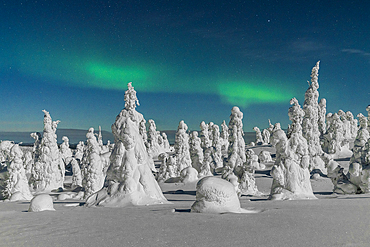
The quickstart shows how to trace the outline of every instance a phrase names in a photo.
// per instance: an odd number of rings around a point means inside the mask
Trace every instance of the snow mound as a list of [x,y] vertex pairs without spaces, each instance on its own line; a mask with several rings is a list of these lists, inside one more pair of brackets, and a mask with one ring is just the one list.
[[191,207],[191,212],[202,213],[257,213],[261,211],[255,210],[249,210],[241,208],[239,199],[235,190],[234,185],[227,181],[223,179],[211,176],[203,178],[198,182],[196,192],[196,200]]
[[53,200],[51,196],[47,194],[40,194],[36,196],[31,200],[28,212],[37,212],[49,210],[50,211],[55,211],[54,207],[53,206]]

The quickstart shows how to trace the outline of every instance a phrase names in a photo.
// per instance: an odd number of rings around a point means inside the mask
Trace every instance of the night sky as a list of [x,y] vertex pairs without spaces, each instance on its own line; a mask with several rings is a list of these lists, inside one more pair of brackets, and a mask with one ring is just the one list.
[[124,94],[128,82],[133,82],[140,104],[137,110],[143,114],[146,120],[154,118],[158,130],[176,129],[180,120],[184,120],[191,130],[198,130],[201,121],[221,124],[224,119],[228,123],[231,107],[238,105],[244,114],[244,131],[251,131],[254,126],[266,128],[270,118],[272,123],[279,122],[285,129],[289,122],[287,113],[290,99],[295,96],[302,106],[312,67],[320,60],[319,83],[320,98],[327,98],[327,112],[351,111],[356,115],[360,112],[367,115],[365,108],[370,102],[370,25],[369,16],[370,4],[366,1],[296,1],[281,0],[229,1],[176,0],[162,1],[146,1],[48,0],[26,1],[9,0],[0,2],[0,131],[43,131],[43,109],[48,110],[54,120],[61,120],[58,128],[86,129],[99,126],[108,131],[116,116],[124,108]]

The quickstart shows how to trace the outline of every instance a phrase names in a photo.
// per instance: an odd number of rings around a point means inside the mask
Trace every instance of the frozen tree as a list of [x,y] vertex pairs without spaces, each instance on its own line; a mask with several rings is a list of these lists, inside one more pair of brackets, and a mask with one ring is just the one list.
[[[233,144],[232,150],[236,149],[237,154],[239,158],[239,162],[237,162],[237,165],[240,161],[240,165],[246,161],[245,148],[245,142],[243,136],[244,136],[243,125],[242,118],[243,120],[243,114],[238,107],[233,107],[231,112],[229,124],[229,130],[232,130],[233,136],[235,132],[235,136],[237,140],[235,144],[236,144],[236,148]],[[231,136],[231,134],[228,135]],[[230,142],[229,145],[230,147]]]
[[169,156],[169,154],[165,153],[160,153],[162,154],[158,155],[158,158],[161,162],[160,169],[159,167],[158,173],[156,179],[159,182],[164,182],[171,177],[168,170],[167,169],[167,163]]
[[102,160],[100,156],[101,152],[101,148],[94,134],[94,128],[90,128],[86,135],[87,139],[87,150],[86,163],[84,169],[84,173],[83,186],[85,189],[85,193],[84,197],[87,198],[94,193],[98,191],[103,187],[104,183],[105,175],[103,171],[104,169]]
[[262,134],[260,130],[256,125],[253,129],[256,133],[256,139],[255,143],[258,144],[263,144],[264,140],[263,139]]
[[262,131],[263,143],[265,145],[269,144],[270,140],[270,131],[267,129],[265,129]]
[[259,154],[258,156],[258,160],[261,164],[268,163],[273,161],[271,155],[271,153],[270,152],[266,150],[262,150]]
[[349,180],[352,184],[356,185],[357,189],[357,190],[359,193],[361,189],[360,186],[362,183],[361,178],[362,168],[361,164],[357,163],[351,163],[348,170],[347,176]]
[[34,161],[38,160],[41,154],[41,143],[42,137],[40,132],[35,132],[30,134],[30,136],[35,140],[32,151],[32,157]]
[[199,175],[198,173],[199,178],[210,176],[214,176],[213,175],[212,171],[214,167],[213,166],[212,161],[213,163],[212,154],[212,150],[211,148],[207,148],[204,152],[204,156],[203,161],[201,165]]
[[330,127],[333,119],[333,113],[327,113],[326,116],[326,131],[329,130]]
[[352,152],[350,149],[350,141],[352,140],[351,125],[351,121],[348,120],[347,115],[344,111],[340,110],[339,109],[338,114],[340,117],[341,124],[343,131],[343,139],[339,142],[340,150],[340,151],[336,153],[336,157],[334,158],[341,158],[350,157],[352,156]]
[[302,120],[305,114],[305,112],[304,112],[299,104],[298,100],[296,98],[292,98],[290,101],[291,106],[288,111],[289,120],[292,121],[292,125],[289,125],[289,127],[287,133],[287,138],[291,138],[290,137],[293,131],[294,124],[297,124],[302,125]]
[[[362,163],[360,164],[362,169],[361,172],[361,182],[360,187],[362,192],[365,193],[369,193],[370,191],[370,137],[365,144],[364,148],[362,149],[361,156],[361,161]],[[353,164],[352,162],[351,166]]]
[[320,136],[324,136],[326,132],[326,99],[324,98],[322,98],[319,103],[318,106],[318,125],[320,133]]
[[148,142],[148,138],[146,128],[146,120],[144,119],[143,118],[139,124],[139,132],[143,139],[145,146],[149,146]]
[[[228,157],[227,162],[224,167],[222,178],[223,178],[231,182],[235,187],[238,193],[251,194],[259,194],[259,193],[255,184],[255,179],[253,175],[254,171],[254,168],[248,166],[247,161],[245,147],[245,142],[243,136],[243,125],[242,121],[243,117],[243,114],[238,107],[234,106],[231,111],[229,126],[229,140]],[[239,189],[242,188],[242,191]]]
[[22,159],[23,153],[18,144],[16,144],[11,147],[10,154],[11,161],[7,168],[7,178],[5,182],[6,186],[4,191],[2,192],[3,196],[11,201],[26,200],[32,200],[33,196],[30,191],[28,184],[28,182],[23,164],[23,160]]
[[[370,185],[370,137],[368,129],[368,119],[361,113],[357,115],[359,119],[360,126],[357,132],[357,134],[352,151],[353,151],[350,161],[349,169],[347,174],[344,173],[344,168],[334,161],[331,161],[331,166],[328,165],[328,176],[332,181],[334,185],[333,192],[341,194],[350,194],[369,193]],[[353,122],[351,123],[352,118],[351,117],[352,114],[347,114],[348,112],[345,115],[347,121],[350,122],[350,127],[346,127],[351,129]],[[336,116],[334,118],[332,125],[335,125]],[[343,116],[343,112],[339,114]]]
[[320,142],[319,119],[319,106],[318,102],[319,94],[318,90],[319,86],[318,80],[319,60],[312,69],[311,76],[311,82],[305,94],[305,99],[303,107],[303,110],[305,113],[302,124],[303,135],[306,139],[308,144],[308,148],[310,156],[310,170],[318,169],[325,173],[326,173],[325,165],[321,158],[321,156],[323,153]]
[[328,155],[324,154],[323,158],[329,160],[327,166],[327,177],[330,178],[334,186],[333,191],[334,193],[339,194],[353,194],[358,192],[361,193],[360,188],[359,190],[358,186],[351,182],[348,176],[352,176],[351,180],[355,182],[357,179],[353,170],[355,166],[350,166],[349,173],[346,175],[344,172],[344,168],[340,166],[337,162],[332,159],[330,155]]
[[212,170],[215,171],[219,172],[218,171],[222,170],[223,166],[222,151],[222,142],[220,137],[220,133],[219,126],[215,124],[212,127],[212,148],[211,146],[212,154],[212,161],[213,159]]
[[331,124],[329,129],[328,130],[328,135],[326,135],[331,137],[328,141],[328,146],[325,150],[328,154],[333,154],[340,151],[341,149],[341,143],[344,139],[344,131],[343,124],[341,120],[339,115],[336,113],[334,113],[331,120]]
[[70,161],[72,168],[72,180],[71,189],[73,190],[77,188],[82,187],[82,176],[80,167],[78,161],[74,158],[72,158],[71,163]]
[[197,131],[193,131],[190,135],[189,142],[190,153],[192,165],[199,173],[202,165],[204,156],[203,154],[203,150],[201,146],[201,140],[198,136],[198,132]]
[[130,204],[137,205],[148,205],[162,203],[167,203],[166,199],[163,195],[161,190],[151,170],[152,163],[148,154],[142,137],[139,132],[139,128],[140,122],[144,119],[143,115],[136,111],[136,105],[138,105],[138,100],[136,96],[136,92],[129,82],[128,89],[125,93],[125,107],[118,115],[115,122],[112,126],[112,130],[115,140],[115,145],[110,158],[110,165],[108,169],[104,187],[99,191],[89,197],[86,201],[86,206],[91,206],[96,205],[110,207],[122,207]]
[[162,134],[161,136],[159,132],[158,139],[158,144],[161,150],[163,150],[162,152],[164,152],[164,147],[163,139]]
[[346,113],[346,117],[347,119],[350,123],[350,133],[351,133],[350,135],[351,139],[355,139],[357,134],[358,128],[358,120],[354,118],[353,114],[351,113],[353,112],[347,111]]
[[14,142],[12,141],[0,141],[0,160],[1,164],[0,169],[7,166],[10,162],[10,151],[14,144]]
[[310,180],[309,163],[310,158],[308,149],[307,140],[303,137],[301,125],[304,114],[297,101],[294,97],[291,101],[292,106],[289,110],[289,116],[292,122],[291,127],[291,134],[289,140],[283,130],[276,127],[271,138],[271,143],[276,149],[276,158],[274,166],[271,171],[271,175],[273,176],[273,181],[270,195],[270,199],[276,200],[295,199],[316,199],[313,193]]
[[212,145],[213,139],[212,131],[213,129],[214,124],[213,122],[209,122],[208,126],[207,124],[209,133],[208,136],[210,141],[210,145]]
[[59,150],[57,143],[57,137],[56,133],[57,125],[60,121],[53,121],[49,113],[45,110],[43,110],[44,114],[44,124],[43,137],[40,143],[37,142],[40,140],[38,135],[36,134],[37,138],[35,142],[35,146],[34,165],[32,169],[31,175],[30,182],[34,190],[38,192],[45,191],[50,191],[54,189],[63,188],[64,177],[65,173],[65,166],[61,156]]
[[[247,149],[246,152],[246,156],[247,160],[246,164],[248,168],[249,167],[253,168],[253,170],[261,170],[265,169],[265,165],[261,162],[260,164],[259,160],[259,156],[251,149]],[[267,156],[268,158],[269,152],[267,151],[266,150],[264,155],[265,157]],[[271,159],[271,154],[270,157],[269,155],[270,159]],[[263,153],[263,151],[260,152]],[[265,161],[267,161],[266,159]]]
[[344,140],[348,141],[351,137],[351,124],[347,119],[346,114],[343,110],[339,110],[338,113],[339,118],[342,123],[343,132],[343,136]]
[[161,136],[160,137],[160,132],[156,130],[156,125],[154,121],[155,120],[149,119],[148,121],[149,125],[148,136],[148,151],[152,158],[158,157],[159,154],[165,152],[163,145],[162,146],[159,144],[159,140],[160,138],[163,143],[163,140]]
[[258,190],[255,181],[254,174],[256,169],[263,169],[264,165],[263,164],[260,168],[260,165],[258,161],[258,157],[254,152],[254,151],[250,149],[246,151],[246,162],[241,166],[235,168],[234,171],[238,177],[238,184],[239,182],[238,189],[239,193],[243,195],[261,195],[261,194]]
[[177,172],[177,169],[176,156],[172,154],[171,155],[167,153],[161,153],[158,157],[158,158],[161,162],[161,164],[156,178],[158,182],[164,182],[168,180],[169,179],[173,178],[178,180],[179,176]]
[[222,141],[220,137],[220,133],[219,126],[211,122],[207,125],[203,120],[200,125],[201,131],[201,146],[203,149],[204,157],[202,167],[199,176],[207,176],[213,174],[214,171],[223,167],[222,150]]
[[332,115],[330,122],[330,126],[324,136],[323,143],[323,150],[327,153],[332,154],[333,158],[337,158],[350,157],[352,153],[349,148],[349,140],[351,139],[350,135],[350,123],[345,117],[344,111],[340,115],[336,113]]
[[176,161],[176,176],[179,177],[182,170],[187,167],[191,166],[191,159],[190,155],[189,138],[187,131],[188,127],[183,120],[179,122],[178,128],[175,137],[175,145],[174,143],[175,154],[174,154]]
[[170,150],[170,146],[167,136],[167,134],[163,132],[161,135],[163,140],[163,147],[165,152],[169,152]]
[[246,161],[245,148],[245,144],[243,136],[244,136],[242,118],[243,120],[243,114],[238,107],[237,108],[236,106],[232,108],[228,127],[229,129],[229,139],[228,160],[229,160],[228,165],[233,168],[240,166]]
[[101,148],[103,148],[103,139],[102,135],[101,126],[99,126],[99,129],[97,139],[98,143]]
[[229,142],[229,130],[227,125],[225,121],[225,119],[221,125],[221,129],[220,138],[222,144],[221,149],[222,154],[224,158],[227,158],[227,153]]
[[83,141],[81,141],[77,144],[75,154],[74,156],[77,160],[82,161],[85,147],[85,145]]
[[158,136],[160,135],[159,131],[156,130],[156,125],[153,119],[149,119],[148,121],[149,125],[148,132],[148,141],[150,145],[151,148],[158,148],[159,144],[158,143]]
[[209,125],[207,125],[203,120],[200,125],[201,132],[200,136],[201,140],[201,147],[205,150],[211,146],[211,143],[209,131]]
[[254,169],[252,170],[246,165],[242,167],[244,169],[240,170],[240,172],[238,182],[239,183],[238,187],[238,191],[240,195],[261,195],[257,188],[254,176]]
[[27,179],[27,181],[28,181],[31,175],[32,169],[33,164],[32,151],[26,150],[22,158],[23,164],[25,171]]
[[167,164],[167,171],[170,178],[174,178],[178,177],[178,175],[177,171],[178,171],[177,167],[177,163],[176,156],[172,155],[168,157]]
[[67,136],[63,136],[62,138],[63,142],[60,146],[60,149],[61,157],[66,167],[67,166],[70,164],[70,163],[72,159],[73,153],[72,155],[72,151],[69,146],[69,140]]
[[366,108],[366,110],[368,114],[367,120],[368,124],[368,130],[370,133],[370,123],[369,125],[370,121],[370,106],[369,104]]
[[274,124],[273,126],[270,119],[268,119],[269,125],[268,129],[270,133],[270,138],[272,134],[274,129]]
[[359,120],[360,127],[359,127],[356,138],[354,142],[354,146],[352,150],[353,154],[350,160],[350,163],[357,163],[364,164],[366,155],[365,157],[366,152],[365,150],[365,146],[368,141],[370,137],[370,135],[368,129],[368,122],[365,116],[361,113],[360,113],[356,116]]

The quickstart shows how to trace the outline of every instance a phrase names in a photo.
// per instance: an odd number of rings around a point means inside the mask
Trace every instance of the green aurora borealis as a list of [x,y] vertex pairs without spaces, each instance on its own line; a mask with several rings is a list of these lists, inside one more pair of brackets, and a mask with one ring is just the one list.
[[[255,104],[281,103],[288,102],[299,90],[284,89],[281,83],[277,83],[275,79],[269,79],[263,78],[258,80],[252,75],[250,80],[246,74],[243,79],[234,79],[232,75],[223,75],[224,78],[216,77],[208,77],[201,76],[201,79],[176,78],[176,70],[169,65],[165,66],[153,65],[143,62],[112,63],[106,58],[91,60],[78,56],[77,62],[73,56],[68,57],[57,52],[49,51],[48,55],[36,52],[28,51],[29,65],[25,67],[20,66],[20,70],[30,75],[38,77],[48,83],[57,83],[71,87],[110,90],[118,90],[124,92],[127,88],[127,83],[132,81],[136,90],[140,92],[151,93],[167,93],[190,94],[195,93],[216,95],[226,104],[237,105],[242,107],[246,107]],[[32,54],[39,54],[38,58],[32,57]]]
[[229,104],[238,105],[244,107],[254,103],[279,103],[288,101],[295,94],[292,92],[281,92],[281,89],[274,86],[274,83],[258,82],[254,82],[250,83],[246,82],[217,82],[212,84],[205,81],[203,85],[193,85],[184,81],[180,85],[188,85],[188,87],[184,89],[177,84],[173,84],[170,82],[164,82],[156,80],[154,73],[148,70],[132,67],[123,68],[94,63],[88,65],[87,72],[96,79],[91,82],[93,83],[80,85],[81,87],[90,86],[105,89],[127,90],[127,86],[125,82],[130,81],[135,82],[135,87],[139,90],[145,92],[182,93],[184,92],[189,93],[203,93],[216,94],[218,95]]

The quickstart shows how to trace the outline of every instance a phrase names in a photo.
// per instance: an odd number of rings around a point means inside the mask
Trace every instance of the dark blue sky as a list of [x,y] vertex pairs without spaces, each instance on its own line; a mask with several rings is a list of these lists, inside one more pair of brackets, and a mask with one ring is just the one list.
[[231,108],[236,104],[244,114],[245,131],[252,131],[252,127],[267,128],[269,118],[273,123],[280,122],[285,129],[289,121],[287,114],[290,98],[296,97],[302,106],[312,67],[320,60],[319,83],[320,98],[327,98],[327,112],[352,111],[356,116],[359,112],[366,113],[365,108],[370,102],[370,25],[369,16],[370,4],[365,1],[232,1],[98,1],[94,0],[68,1],[24,1],[1,1],[0,10],[1,21],[0,26],[0,131],[41,131],[43,126],[43,109],[49,111],[54,120],[62,120],[58,128],[73,128],[86,129],[99,126],[108,131],[116,116],[125,107],[123,98],[128,82],[132,81],[141,105],[137,109],[147,119],[154,119],[159,130],[176,129],[180,120],[184,120],[191,129],[198,129],[201,121],[220,123],[224,120],[228,122]]

